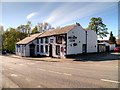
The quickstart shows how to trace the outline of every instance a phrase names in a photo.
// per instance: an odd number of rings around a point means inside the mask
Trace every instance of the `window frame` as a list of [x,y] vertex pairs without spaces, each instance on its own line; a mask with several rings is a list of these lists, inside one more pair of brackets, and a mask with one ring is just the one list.
[[41,44],[40,49],[41,53],[44,53],[44,46],[42,45]]
[[39,45],[37,45],[37,52],[39,52]]
[[41,38],[41,44],[43,44],[43,38]]
[[60,45],[56,45],[56,55],[60,55]]
[[50,42],[48,41],[48,37],[45,37],[45,43],[46,43]]
[[48,45],[45,45],[45,53],[48,53]]
[[37,44],[39,44],[39,39],[37,37]]
[[[58,44],[62,44],[63,36],[59,35],[57,36],[56,37],[56,43]],[[59,41],[60,39],[60,43]]]

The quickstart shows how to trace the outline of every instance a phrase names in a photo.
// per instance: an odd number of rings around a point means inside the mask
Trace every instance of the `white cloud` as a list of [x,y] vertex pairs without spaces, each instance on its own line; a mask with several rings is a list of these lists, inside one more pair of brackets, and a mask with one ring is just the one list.
[[34,16],[38,14],[37,12],[32,12],[34,13],[29,13],[31,14],[27,15],[26,19],[28,20],[32,18]]
[[78,8],[76,5],[74,8],[72,4],[67,4],[63,5],[58,8],[55,9],[48,17],[45,21],[51,23],[53,23],[54,26],[60,26],[71,21],[79,18],[80,19],[84,17],[89,16],[96,14],[100,14],[103,13],[108,9],[115,6],[115,4],[99,3],[91,3],[87,4],[88,3],[81,5],[82,6]]

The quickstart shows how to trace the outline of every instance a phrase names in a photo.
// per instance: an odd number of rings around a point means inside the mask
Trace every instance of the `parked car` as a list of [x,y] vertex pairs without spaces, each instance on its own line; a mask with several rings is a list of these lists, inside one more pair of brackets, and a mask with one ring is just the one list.
[[115,47],[114,50],[114,52],[120,52],[120,47]]
[[2,50],[2,55],[8,54],[7,53],[7,51],[6,50]]

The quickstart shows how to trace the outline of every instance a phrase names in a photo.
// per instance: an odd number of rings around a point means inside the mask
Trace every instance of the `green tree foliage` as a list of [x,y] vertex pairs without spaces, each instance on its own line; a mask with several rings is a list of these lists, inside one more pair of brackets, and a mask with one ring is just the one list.
[[31,25],[32,27],[31,21],[28,21],[27,24],[23,25],[19,25],[16,30],[22,32],[23,33],[27,33],[29,36],[31,32]]
[[21,26],[18,26],[16,30],[20,32],[27,33],[27,29],[25,27],[27,26],[23,25],[19,25]]
[[43,32],[47,30],[53,29],[55,27],[53,27],[47,22],[41,22],[43,23],[38,23],[38,30],[39,32]]
[[94,17],[90,19],[90,22],[88,28],[89,28],[95,31],[98,37],[103,38],[103,37],[107,37],[107,34],[109,34],[107,31],[108,28],[105,27],[107,26],[103,23],[102,18],[98,17],[99,18],[94,18]]
[[2,35],[2,45],[3,49],[5,49],[9,52],[13,53],[15,50],[15,43],[21,40],[27,36],[27,34],[23,33],[20,32],[13,28],[10,28],[6,30]]
[[112,30],[110,33],[109,41],[110,41],[116,44],[116,40],[115,36],[113,36]]
[[26,25],[25,25],[27,30],[28,36],[30,36],[31,28],[32,24],[31,21],[28,21]]
[[2,51],[2,42],[1,44],[2,40],[2,34],[4,30],[3,26],[1,24],[0,27],[0,55]]
[[31,34],[39,33],[38,28],[37,30],[37,26],[36,26],[32,29],[32,33]]

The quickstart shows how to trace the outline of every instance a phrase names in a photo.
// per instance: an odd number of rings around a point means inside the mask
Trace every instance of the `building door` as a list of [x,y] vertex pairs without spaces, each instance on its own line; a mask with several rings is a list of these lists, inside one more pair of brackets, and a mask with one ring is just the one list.
[[106,51],[109,52],[110,51],[110,47],[108,46],[106,46]]
[[34,44],[30,44],[29,46],[30,50],[30,55],[31,57],[35,56],[35,45]]
[[50,44],[49,47],[49,56],[52,57],[52,44]]
[[86,44],[83,44],[82,49],[82,53],[86,53]]

